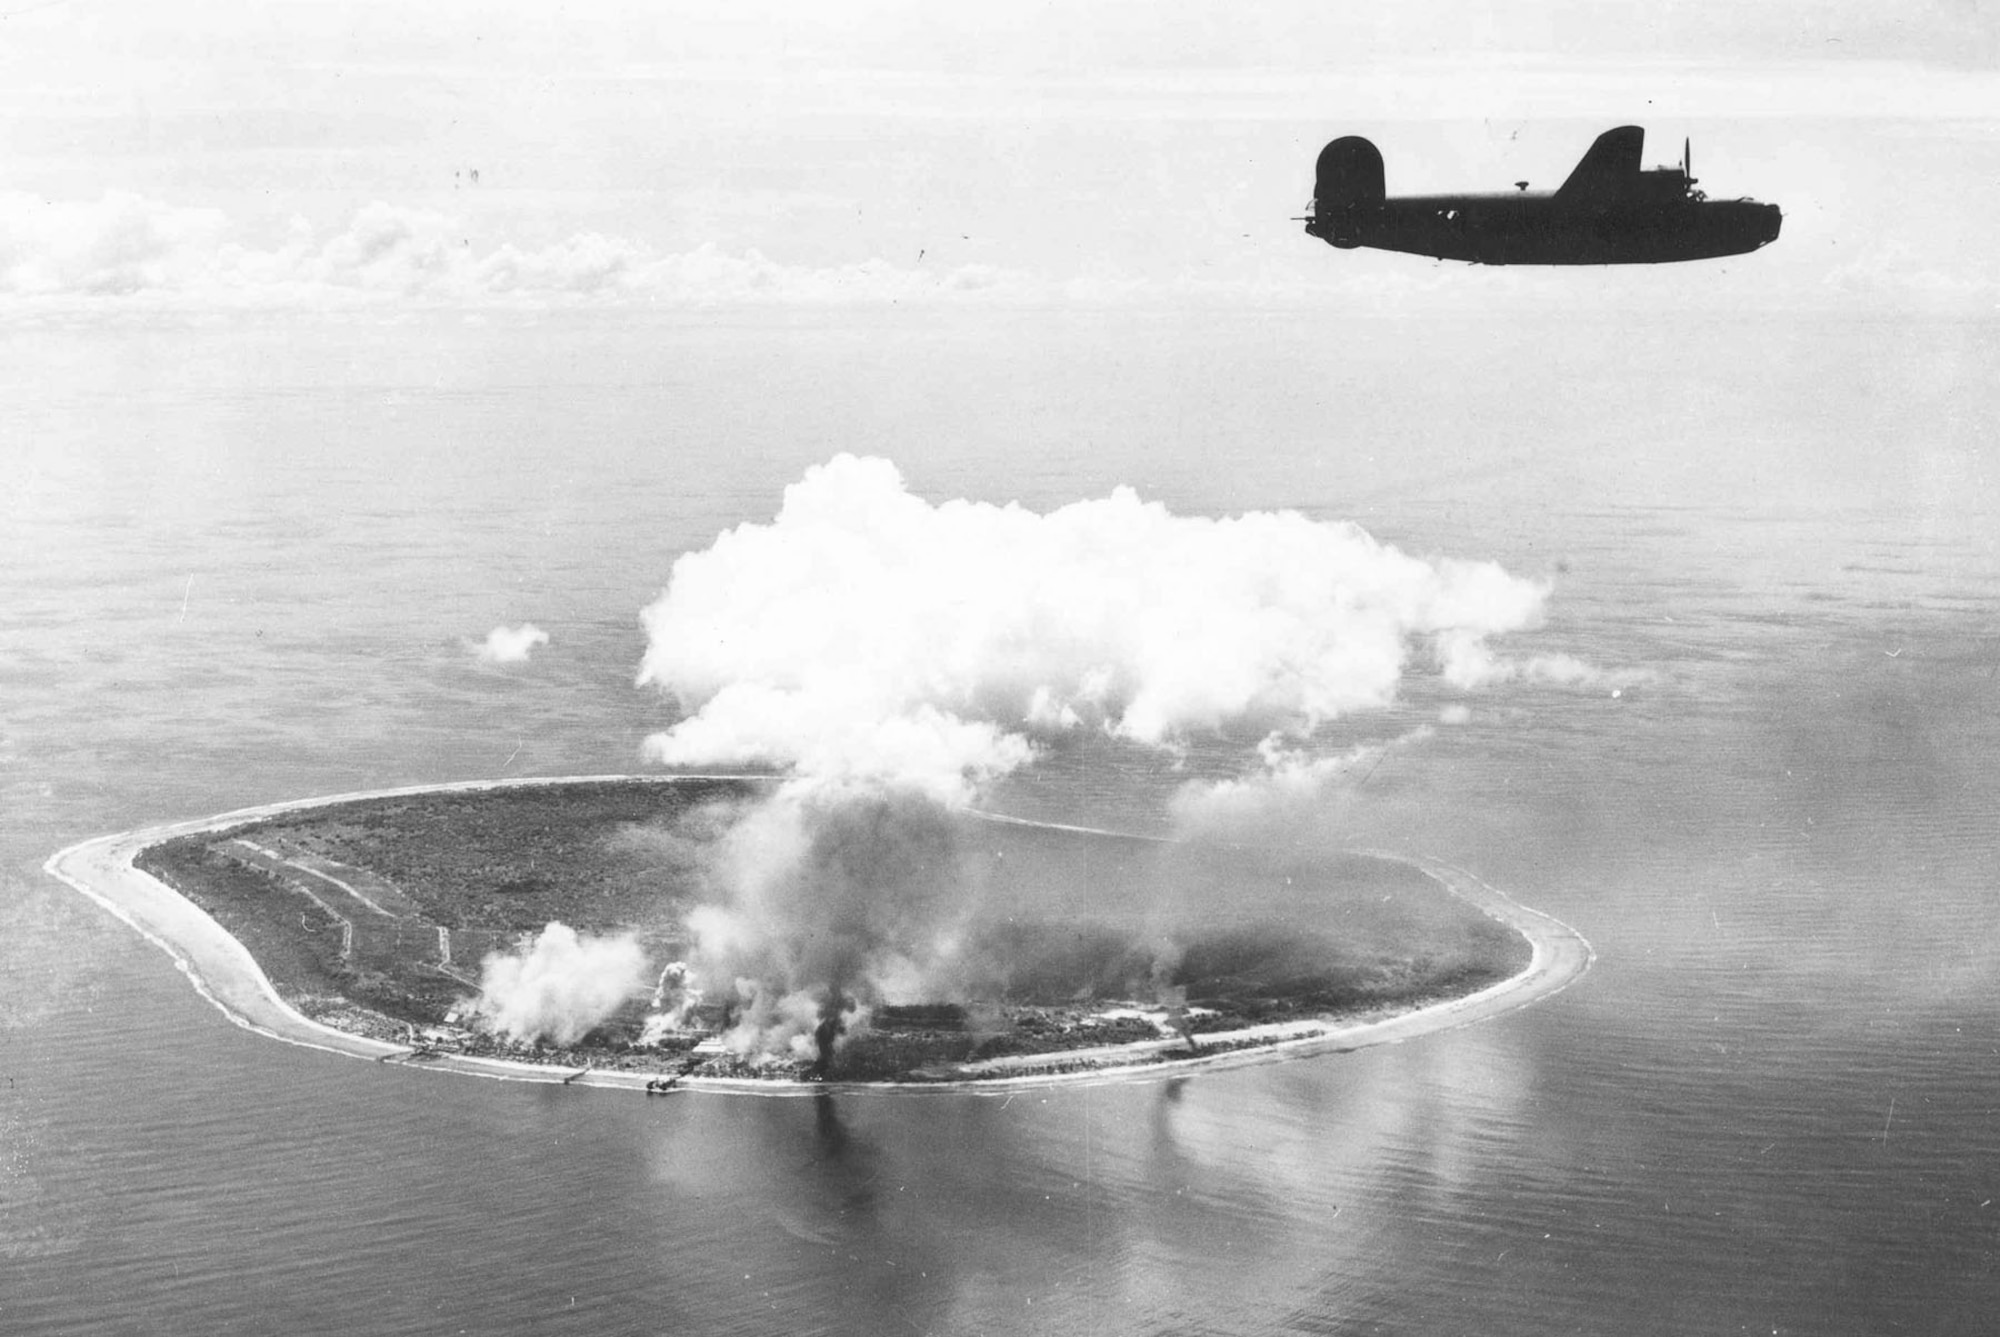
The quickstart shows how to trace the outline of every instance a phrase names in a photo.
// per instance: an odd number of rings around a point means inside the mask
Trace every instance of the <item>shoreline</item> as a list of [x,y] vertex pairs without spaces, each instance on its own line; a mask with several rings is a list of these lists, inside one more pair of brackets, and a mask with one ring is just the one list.
[[[1451,894],[1525,937],[1532,949],[1525,969],[1479,991],[1388,1015],[1290,1021],[1202,1035],[1202,1045],[1220,1051],[1188,1053],[1183,1040],[1172,1038],[1092,1049],[1010,1056],[962,1065],[963,1076],[920,1082],[812,1082],[749,1078],[685,1077],[671,1089],[782,1096],[838,1091],[884,1093],[1003,1093],[1044,1086],[1143,1080],[1390,1044],[1479,1022],[1554,995],[1582,976],[1596,958],[1588,942],[1566,923],[1514,901],[1462,868],[1428,858],[1367,849],[1352,852],[1413,866]],[[604,782],[670,783],[721,779],[758,781],[774,777],[704,774],[531,777],[409,786],[267,803],[212,816],[87,839],[59,850],[44,863],[45,871],[91,900],[168,954],[198,992],[235,1024],[265,1037],[345,1056],[382,1062],[411,1058],[410,1048],[338,1029],[306,1017],[284,1001],[247,948],[198,906],[133,864],[146,847],[182,835],[222,830],[288,812],[358,801],[411,795]],[[401,1066],[496,1079],[640,1090],[670,1073],[575,1070],[514,1060],[443,1054]],[[977,814],[1023,825],[1041,824],[989,814]]]

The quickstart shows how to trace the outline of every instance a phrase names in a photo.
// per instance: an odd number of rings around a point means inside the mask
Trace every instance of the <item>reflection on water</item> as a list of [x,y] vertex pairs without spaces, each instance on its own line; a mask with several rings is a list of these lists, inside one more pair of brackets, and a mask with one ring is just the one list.
[[[995,353],[988,329],[918,327],[887,316],[869,340],[765,330],[323,332],[286,380],[238,394],[247,340],[225,333],[0,341],[16,396],[0,411],[26,454],[0,511],[0,813],[0,1329],[40,1332],[1400,1332],[1979,1331],[1999,1279],[1995,842],[2000,511],[1979,454],[1992,390],[1966,377],[1957,411],[1912,415],[1869,335],[1768,325],[1729,340],[1546,328],[1554,362],[1593,373],[1522,388],[1482,337],[1416,347],[1398,330],[1308,330],[1280,357],[1254,328],[1066,330]],[[1051,504],[1131,481],[1187,510],[1289,505],[1358,518],[1414,551],[1486,555],[1557,582],[1542,648],[1636,675],[1619,695],[1531,687],[1474,698],[1470,719],[1388,759],[1325,823],[1336,839],[1447,858],[1580,928],[1598,966],[1559,998],[1492,1023],[1383,1049],[1150,1082],[962,1096],[751,1099],[521,1087],[345,1061],[258,1040],[216,1017],[159,954],[40,875],[48,853],[83,836],[275,799],[403,782],[623,770],[666,708],[629,685],[641,644],[635,617],[680,551],[773,508],[780,486],[837,446],[895,452],[921,491]],[[1216,762],[1197,745],[1174,771],[1131,756],[1055,757],[1003,797],[1020,814],[1152,830],[1173,787]],[[1898,330],[1910,365],[1992,365],[1985,331]],[[530,618],[554,637],[522,671],[475,664],[465,642]],[[1328,368],[1437,386],[1434,403],[1355,393],[1328,428]],[[1195,404],[1181,389],[1192,340],[1244,390]],[[718,387],[766,384],[776,339],[790,379],[763,414]],[[1723,387],[1699,433],[1667,385]],[[1436,723],[1442,698],[1417,689],[1385,731]],[[1092,448],[1011,397],[1031,383]]]

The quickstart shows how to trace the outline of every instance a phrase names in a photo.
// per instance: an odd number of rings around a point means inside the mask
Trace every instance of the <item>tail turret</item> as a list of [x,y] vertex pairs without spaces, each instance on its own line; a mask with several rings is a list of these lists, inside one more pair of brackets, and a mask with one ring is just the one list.
[[1305,231],[1343,249],[1359,245],[1359,224],[1364,215],[1381,207],[1386,197],[1383,159],[1378,149],[1366,137],[1346,136],[1331,141],[1317,159],[1313,209]]

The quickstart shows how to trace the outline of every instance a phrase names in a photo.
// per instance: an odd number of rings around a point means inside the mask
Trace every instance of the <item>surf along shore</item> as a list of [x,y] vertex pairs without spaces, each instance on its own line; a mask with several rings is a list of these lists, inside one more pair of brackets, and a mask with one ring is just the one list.
[[[1295,1019],[1200,1034],[1198,1051],[1177,1036],[997,1057],[952,1065],[943,1080],[855,1082],[688,1075],[676,1078],[672,1089],[797,1096],[825,1090],[924,1091],[1006,1091],[1032,1086],[1089,1081],[1134,1080],[1394,1043],[1491,1018],[1555,994],[1586,973],[1595,955],[1580,934],[1553,917],[1518,904],[1465,870],[1432,859],[1367,849],[1356,853],[1414,868],[1455,897],[1525,938],[1532,953],[1520,972],[1465,995],[1354,1015]],[[134,863],[146,848],[177,837],[218,832],[276,816],[360,801],[565,785],[745,780],[741,775],[529,778],[404,787],[286,801],[86,840],[59,851],[46,862],[45,870],[95,902],[170,955],[196,989],[234,1023],[270,1038],[356,1058],[400,1062],[416,1057],[409,1046],[337,1028],[308,1017],[287,1003],[247,947],[200,907]],[[668,1055],[654,1071],[550,1065],[505,1057],[436,1052],[409,1066],[497,1079],[649,1090],[675,1073]],[[1041,825],[1000,817],[1008,825]]]

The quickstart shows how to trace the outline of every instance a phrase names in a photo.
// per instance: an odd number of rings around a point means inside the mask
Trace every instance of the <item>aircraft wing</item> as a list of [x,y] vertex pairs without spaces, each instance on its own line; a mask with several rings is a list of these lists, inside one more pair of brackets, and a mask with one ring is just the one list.
[[1639,183],[1644,135],[1643,127],[1623,126],[1605,132],[1599,136],[1554,195],[1559,203],[1586,205],[1611,203],[1629,194]]

